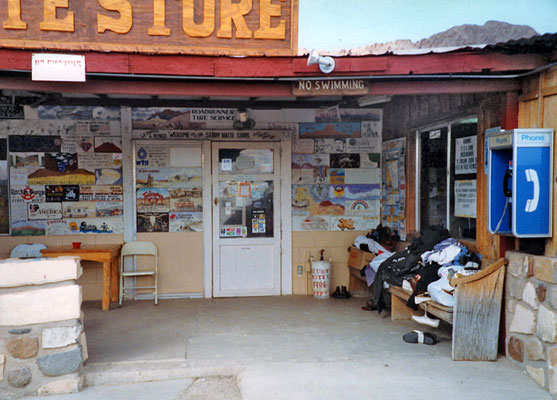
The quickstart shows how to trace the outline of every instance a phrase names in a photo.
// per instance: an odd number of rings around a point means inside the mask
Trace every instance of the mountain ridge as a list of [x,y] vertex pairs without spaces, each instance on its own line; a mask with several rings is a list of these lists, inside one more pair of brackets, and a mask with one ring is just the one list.
[[[489,20],[483,25],[468,24],[458,25],[415,42],[408,39],[402,39],[381,43],[374,43],[349,49],[345,49],[335,52],[320,51],[320,53],[325,54],[341,56],[350,55],[356,56],[360,55],[379,54],[383,54],[394,51],[403,50],[443,48],[444,47],[463,47],[471,45],[477,45],[494,44],[506,41],[532,37],[539,34],[534,29],[527,25],[515,25],[500,21]],[[300,55],[310,53],[305,49],[300,49]]]

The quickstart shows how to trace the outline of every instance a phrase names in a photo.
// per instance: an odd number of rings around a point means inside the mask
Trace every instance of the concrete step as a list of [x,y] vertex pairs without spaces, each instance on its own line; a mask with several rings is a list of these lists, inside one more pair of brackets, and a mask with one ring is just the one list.
[[181,359],[169,359],[164,360],[121,362],[103,363],[95,363],[87,364],[84,368],[85,384],[86,386],[127,384],[138,383],[163,381],[168,380],[191,379],[211,377],[219,377],[236,376],[244,369],[239,365],[200,365],[196,362],[194,366],[191,362]]

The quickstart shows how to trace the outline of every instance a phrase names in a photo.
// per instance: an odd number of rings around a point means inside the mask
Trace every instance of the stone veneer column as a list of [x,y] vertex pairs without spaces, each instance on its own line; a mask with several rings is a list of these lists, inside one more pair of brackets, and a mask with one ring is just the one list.
[[0,398],[9,398],[35,394],[41,395],[71,393],[78,392],[83,385],[82,366],[87,357],[87,351],[81,311],[81,287],[76,283],[82,272],[78,257],[63,257],[52,259],[36,259],[28,260],[12,259],[0,261]]
[[507,252],[506,257],[509,261],[507,270],[505,296],[507,357],[524,370],[542,387],[546,389],[553,395],[557,394],[557,258],[536,256],[515,252]]

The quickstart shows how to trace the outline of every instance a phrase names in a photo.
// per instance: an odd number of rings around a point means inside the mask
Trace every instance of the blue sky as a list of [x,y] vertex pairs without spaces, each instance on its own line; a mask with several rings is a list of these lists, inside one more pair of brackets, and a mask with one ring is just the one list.
[[521,25],[529,25],[539,33],[557,32],[557,0],[299,0],[299,39],[298,44],[300,48],[334,51],[356,47],[372,43],[378,43],[401,39],[408,39],[416,41],[447,29],[455,25],[472,24],[483,25],[486,21],[495,20]]

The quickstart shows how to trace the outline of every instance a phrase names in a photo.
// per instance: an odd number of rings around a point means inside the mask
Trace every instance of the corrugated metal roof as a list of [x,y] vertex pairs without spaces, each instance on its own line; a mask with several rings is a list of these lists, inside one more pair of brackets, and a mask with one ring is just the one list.
[[488,45],[484,48],[487,50],[501,51],[511,53],[546,53],[544,52],[550,53],[557,50],[557,33],[547,33],[543,35],[539,35],[527,38],[498,43],[493,45]]

